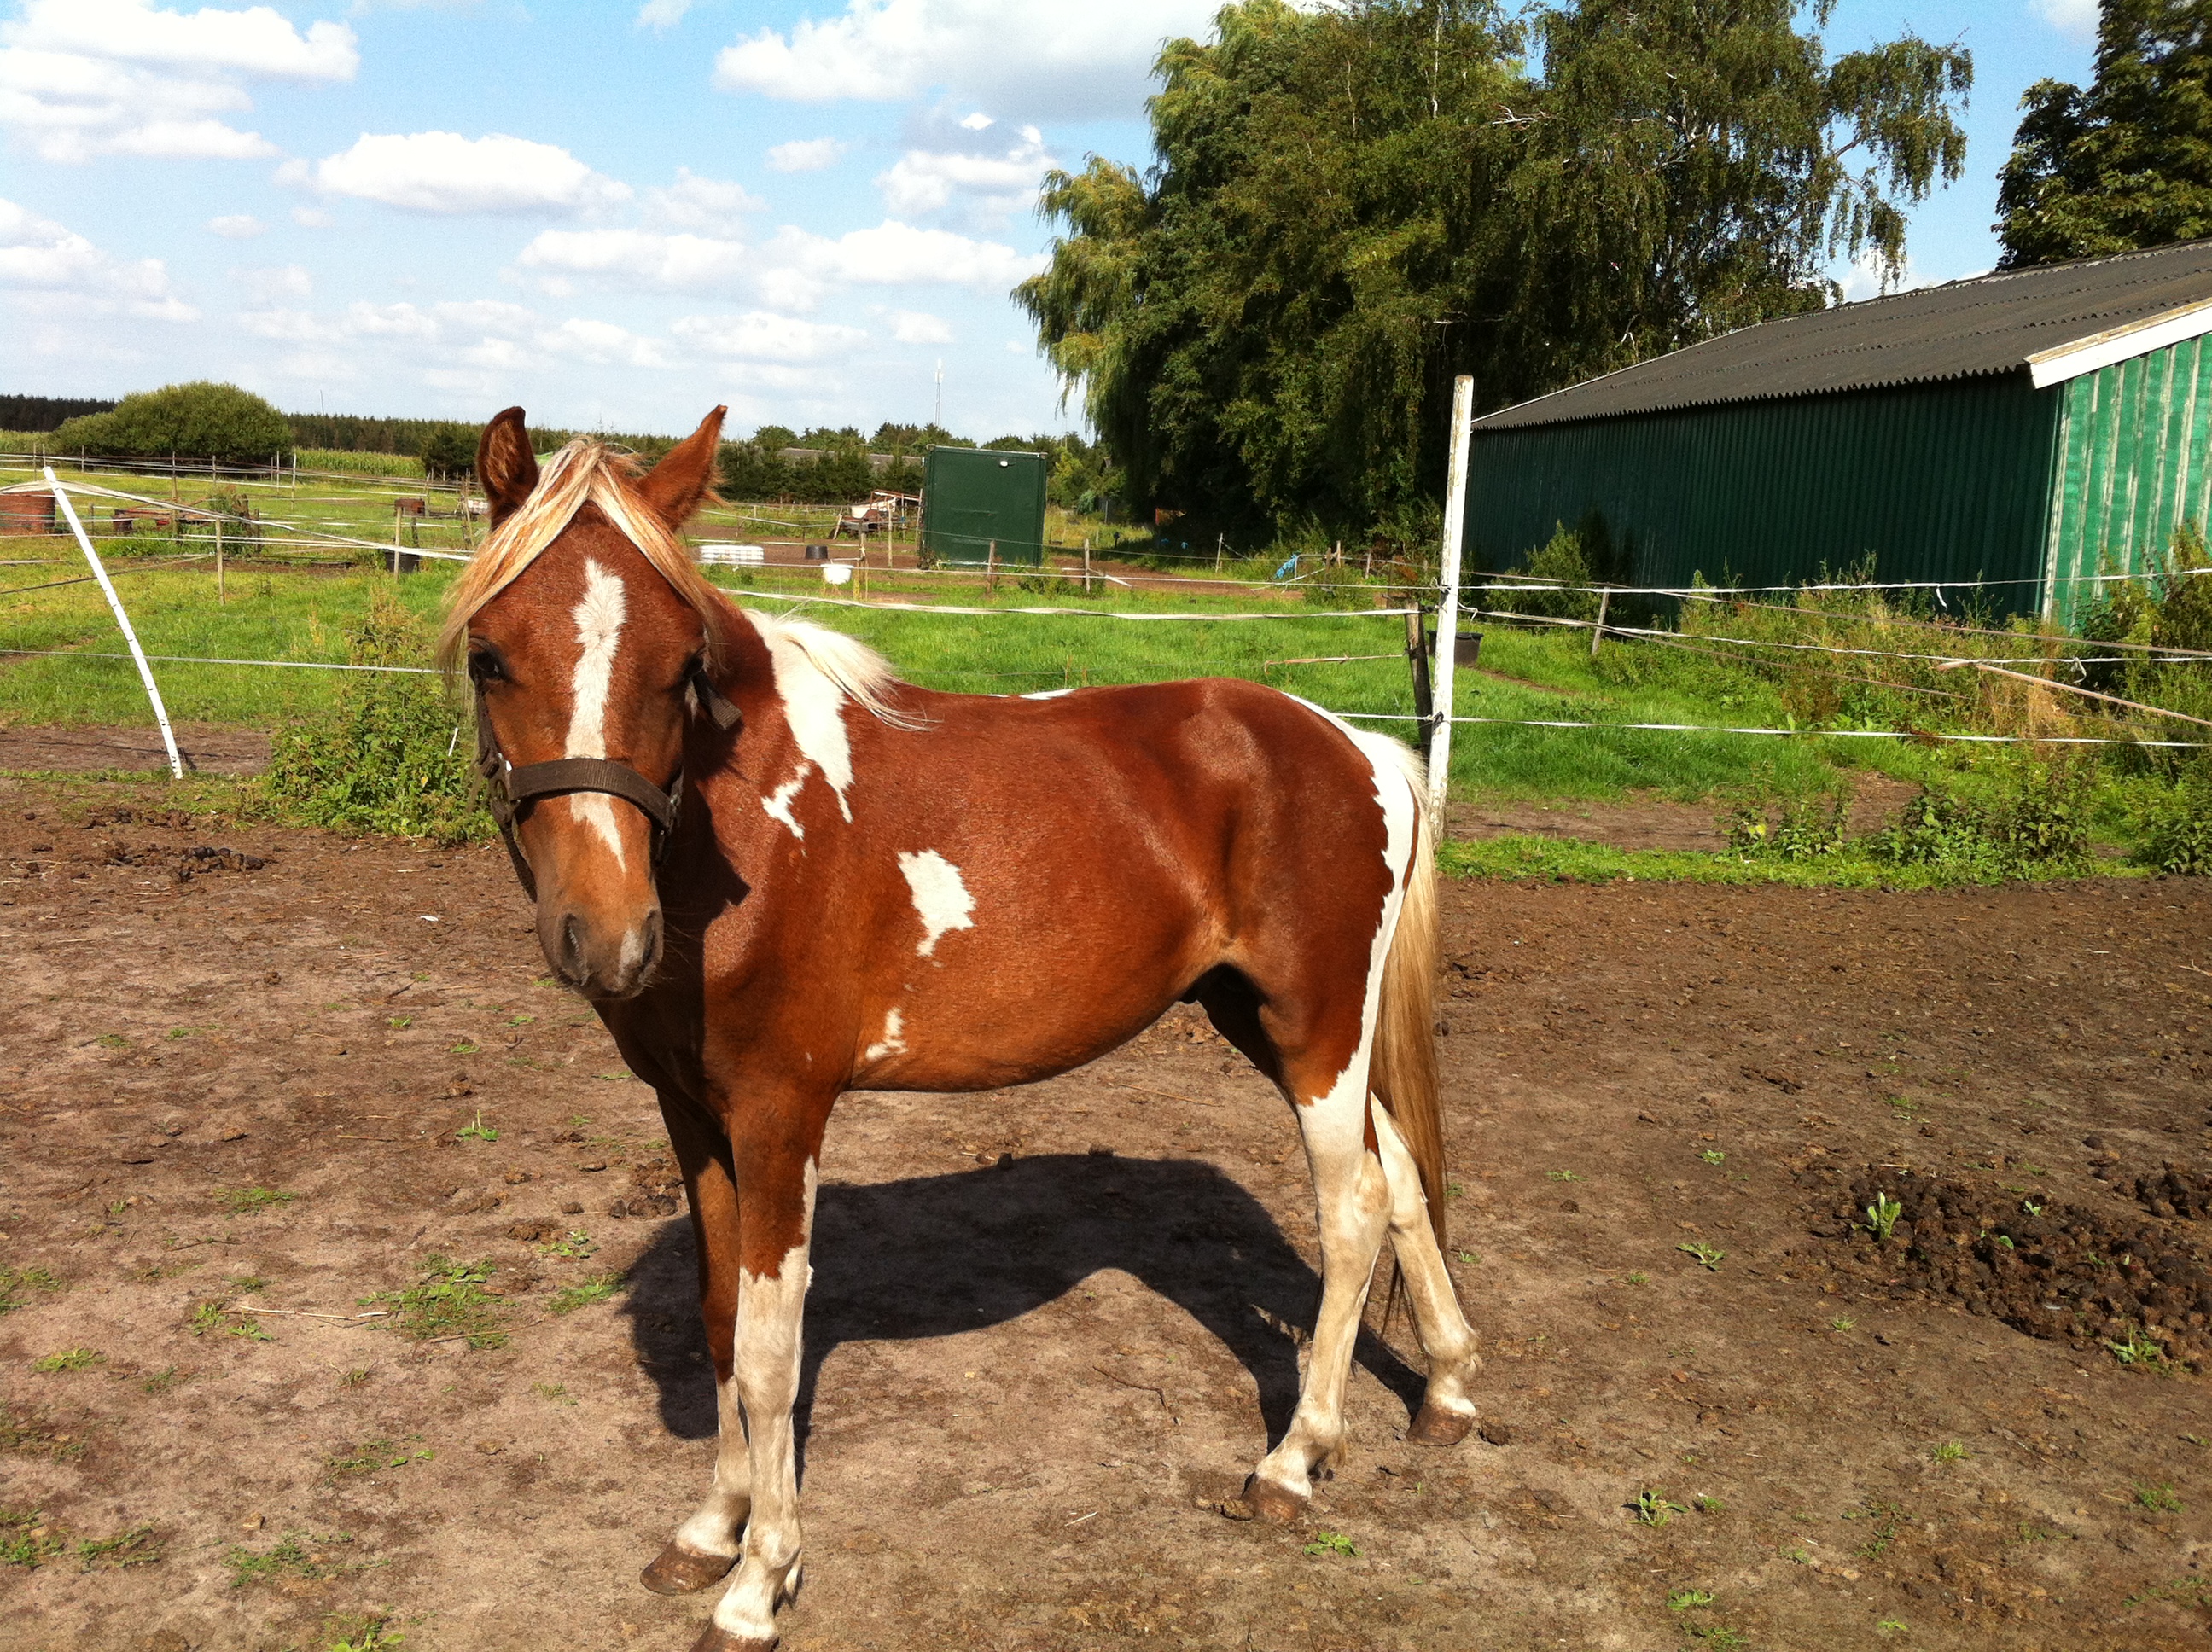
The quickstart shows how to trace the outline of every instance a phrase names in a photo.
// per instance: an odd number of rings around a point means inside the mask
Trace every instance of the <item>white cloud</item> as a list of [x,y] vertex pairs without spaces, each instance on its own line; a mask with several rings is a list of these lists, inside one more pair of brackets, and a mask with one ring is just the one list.
[[2094,40],[2097,31],[2100,10],[2099,0],[2036,0],[2034,9],[2045,22],[2061,33],[2080,40]]
[[825,286],[856,284],[948,284],[1000,294],[1045,266],[1045,256],[1024,254],[1004,244],[972,239],[945,229],[917,228],[894,219],[876,227],[852,231],[833,240],[792,226],[782,228],[763,251],[768,265],[761,277],[761,289],[770,302],[793,308],[810,307]]
[[773,146],[767,151],[766,161],[770,169],[785,173],[799,173],[825,169],[835,164],[847,150],[848,145],[837,137],[827,137],[811,139],[794,140]]
[[644,203],[644,215],[649,222],[671,229],[726,233],[737,229],[744,214],[759,210],[765,203],[736,183],[700,177],[680,167],[675,185],[647,191]]
[[659,367],[669,365],[659,342],[635,334],[613,323],[574,318],[538,336],[538,348],[554,355],[577,359],[593,364]]
[[522,268],[553,276],[582,276],[619,287],[641,287],[677,291],[707,291],[729,288],[741,282],[756,263],[744,244],[731,239],[611,228],[543,232],[525,247],[516,261]]
[[241,313],[237,325],[252,337],[321,349],[320,358],[358,361],[362,349],[397,350],[403,359],[448,363],[457,360],[472,367],[507,372],[539,369],[561,361],[658,368],[670,366],[664,343],[607,321],[574,317],[552,323],[525,307],[500,301],[479,300],[429,304],[354,302],[341,312],[323,316],[296,308],[274,307]]
[[280,266],[240,268],[230,272],[252,301],[269,305],[284,299],[305,300],[313,294],[313,282],[309,272],[301,265],[295,264]]
[[863,330],[836,324],[817,323],[763,311],[755,311],[738,315],[683,317],[672,324],[671,331],[686,343],[716,356],[741,360],[792,362],[813,361],[864,342],[867,336]]
[[1843,302],[1854,302],[1892,294],[1910,291],[1933,284],[1932,280],[1914,271],[1908,258],[1899,278],[1885,282],[1885,272],[1878,255],[1870,251],[1863,253],[1842,272],[1838,282]]
[[206,226],[210,231],[225,239],[248,240],[262,234],[267,227],[252,215],[239,214],[221,216],[209,221]]
[[678,24],[692,8],[695,0],[647,0],[635,18],[635,26],[658,33],[664,32]]
[[119,261],[62,224],[37,216],[15,203],[0,198],[0,286],[64,298],[79,307],[157,319],[185,321],[196,319],[198,313],[174,295],[161,259]]
[[[1012,143],[994,143],[986,150],[910,149],[874,180],[890,213],[918,216],[944,210],[957,198],[982,217],[999,221],[1034,205],[1042,174],[1056,162],[1043,149],[1042,135],[1035,126],[1024,126]],[[960,125],[979,136],[994,124],[987,118],[971,115]]]
[[308,207],[298,207],[292,210],[291,216],[295,222],[304,228],[313,229],[323,229],[333,227],[337,221],[333,215],[323,210]]
[[453,133],[433,131],[407,134],[362,135],[350,149],[312,165],[295,161],[278,171],[280,182],[310,185],[323,193],[365,199],[405,210],[442,216],[476,214],[587,214],[627,199],[632,192],[627,185],[599,174],[561,147],[498,134],[471,140]]
[[800,21],[787,33],[766,27],[726,48],[716,58],[715,86],[793,101],[900,100],[942,87],[979,102],[1029,115],[1065,118],[1126,112],[1143,96],[1162,40],[1171,35],[1204,33],[1216,9],[1214,0],[1124,0],[1110,7],[1089,0],[848,0],[842,15]]
[[80,161],[106,153],[150,158],[258,159],[277,152],[264,138],[217,118],[252,108],[244,82],[260,78],[325,83],[351,80],[360,64],[355,34],[343,24],[321,21],[302,32],[273,9],[167,10],[140,0],[27,0],[19,17],[0,26],[0,124],[25,137],[36,154],[51,161]]
[[891,312],[892,337],[901,343],[939,344],[954,343],[955,335],[948,323],[935,315],[921,312],[898,310]]

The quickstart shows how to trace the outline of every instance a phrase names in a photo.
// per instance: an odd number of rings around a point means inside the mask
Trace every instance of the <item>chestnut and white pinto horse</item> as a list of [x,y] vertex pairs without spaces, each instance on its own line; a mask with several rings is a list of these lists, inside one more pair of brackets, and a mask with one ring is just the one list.
[[675,534],[709,487],[722,409],[650,471],[580,440],[538,469],[518,408],[487,428],[477,467],[494,531],[455,588],[444,645],[474,682],[484,765],[553,969],[593,1003],[635,1073],[654,1087],[689,1189],[721,1433],[712,1488],[642,1576],[658,1592],[702,1589],[738,1568],[695,1652],[769,1649],[801,1562],[793,1425],[818,1158],[831,1106],[848,1089],[950,1091],[1001,1088],[1069,1072],[1121,1044],[1177,1001],[1195,1001],[1292,1104],[1316,1189],[1324,1278],[1318,1324],[1293,1421],[1247,1482],[1246,1497],[1263,1517],[1294,1518],[1344,1440],[1343,1391],[1375,1262],[1388,1234],[1429,1370],[1411,1438],[1448,1446],[1469,1430],[1478,1357],[1442,1258],[1442,1152],[1432,1038],[1434,876],[1419,762],[1402,747],[1262,685],[1215,679],[1006,698],[935,694],[896,681],[878,656],[833,631],[737,609],[702,578]]

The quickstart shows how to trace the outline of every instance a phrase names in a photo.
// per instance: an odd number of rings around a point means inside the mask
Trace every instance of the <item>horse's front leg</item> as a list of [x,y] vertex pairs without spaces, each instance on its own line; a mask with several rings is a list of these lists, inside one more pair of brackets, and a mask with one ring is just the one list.
[[719,1127],[706,1119],[686,1099],[664,1090],[661,1099],[664,1119],[686,1184],[698,1266],[701,1306],[717,1391],[718,1448],[711,1485],[705,1497],[640,1577],[646,1588],[665,1595],[696,1592],[718,1582],[737,1564],[742,1552],[741,1535],[751,1506],[750,1467],[744,1422],[733,1380],[733,1351],[739,1295],[739,1211],[728,1145]]
[[738,1282],[732,1385],[744,1413],[749,1446],[750,1505],[742,1564],[693,1652],[765,1652],[775,1643],[775,1612],[799,1582],[801,1541],[793,1413],[800,1381],[804,1303],[811,1276],[809,1260],[820,1141],[829,1108],[795,1103],[791,1111],[749,1102],[733,1142],[739,1201]]

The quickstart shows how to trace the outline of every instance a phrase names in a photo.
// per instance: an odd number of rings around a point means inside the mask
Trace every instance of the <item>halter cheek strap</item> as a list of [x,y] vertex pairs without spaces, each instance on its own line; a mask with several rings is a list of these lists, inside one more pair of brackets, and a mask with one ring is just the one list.
[[[514,768],[500,750],[480,694],[477,696],[477,768],[486,782],[488,808],[499,829],[518,878],[531,900],[537,896],[534,876],[519,846],[514,825],[524,805],[538,797],[588,793],[618,797],[645,813],[653,828],[652,860],[657,866],[680,818],[684,775],[680,768],[665,790],[626,764],[599,758],[564,758]],[[690,687],[696,702],[726,732],[742,720],[737,708],[714,688],[703,670],[695,673]]]

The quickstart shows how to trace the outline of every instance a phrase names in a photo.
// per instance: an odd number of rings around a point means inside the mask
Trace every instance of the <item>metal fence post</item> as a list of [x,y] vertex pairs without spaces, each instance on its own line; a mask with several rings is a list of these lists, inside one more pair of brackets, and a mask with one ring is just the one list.
[[1450,429],[1450,455],[1443,536],[1442,588],[1431,689],[1433,706],[1428,756],[1431,811],[1437,832],[1441,833],[1448,790],[1467,491],[1468,449],[1471,438],[1473,379],[1462,374],[1455,379]]

